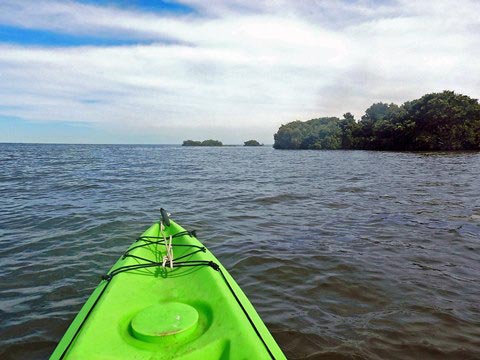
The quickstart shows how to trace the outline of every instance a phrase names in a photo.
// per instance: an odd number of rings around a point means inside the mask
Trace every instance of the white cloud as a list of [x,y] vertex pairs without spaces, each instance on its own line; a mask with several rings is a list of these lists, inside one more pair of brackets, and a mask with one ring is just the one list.
[[[176,139],[162,138],[162,129],[179,129],[190,136],[207,130],[228,142],[240,142],[248,134],[273,134],[281,122],[327,115],[339,115],[351,110],[358,116],[374,101],[400,102],[431,92],[449,88],[478,98],[480,65],[478,2],[464,0],[461,6],[455,1],[416,2],[402,1],[380,4],[370,1],[352,3],[324,1],[310,2],[260,1],[211,3],[207,9],[201,1],[189,0],[203,15],[163,15],[67,2],[38,1],[34,2],[3,1],[0,5],[0,23],[28,28],[50,30],[73,34],[146,40],[152,44],[124,46],[38,47],[0,44],[0,114],[20,117],[28,120],[89,122],[99,126],[138,131],[159,131],[159,141],[178,141],[183,138],[179,131]],[[263,137],[260,141],[271,142],[271,138]]]

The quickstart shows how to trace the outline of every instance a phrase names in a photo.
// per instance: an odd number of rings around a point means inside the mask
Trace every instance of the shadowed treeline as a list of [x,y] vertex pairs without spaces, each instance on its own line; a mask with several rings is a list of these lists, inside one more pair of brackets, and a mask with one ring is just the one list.
[[190,140],[184,140],[182,146],[223,146],[223,144],[222,142],[217,140],[209,139],[209,140],[200,141]]
[[360,121],[356,121],[351,113],[344,114],[342,119],[335,117],[327,117],[315,119],[304,122],[298,120],[281,126],[274,136],[274,149],[344,149],[413,151],[418,150],[428,151],[475,150],[480,150],[480,106],[477,100],[461,94],[456,94],[452,91],[444,91],[440,93],[432,93],[415,100],[406,102],[400,106],[395,104],[375,103],[366,110]]

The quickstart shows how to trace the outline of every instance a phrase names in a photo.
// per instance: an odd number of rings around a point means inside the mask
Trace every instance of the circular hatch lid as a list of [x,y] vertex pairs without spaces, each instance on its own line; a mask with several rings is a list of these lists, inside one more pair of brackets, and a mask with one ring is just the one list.
[[140,340],[148,342],[155,342],[162,341],[162,338],[169,337],[174,335],[178,336],[181,334],[182,336],[190,334],[195,328],[199,317],[197,310],[193,307],[184,303],[172,302],[152,305],[138,312],[131,321],[131,327],[134,337]]

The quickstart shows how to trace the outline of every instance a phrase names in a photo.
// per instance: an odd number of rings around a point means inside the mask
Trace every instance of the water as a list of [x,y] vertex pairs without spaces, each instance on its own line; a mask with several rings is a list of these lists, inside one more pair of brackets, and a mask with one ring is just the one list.
[[480,358],[480,153],[433,154],[348,151],[276,151],[268,147],[185,148],[173,146],[47,145],[0,144],[0,359],[46,358],[103,274],[142,231],[158,218],[158,209],[163,205],[184,226],[198,231],[199,237],[227,267],[247,294],[289,358],[333,359]]

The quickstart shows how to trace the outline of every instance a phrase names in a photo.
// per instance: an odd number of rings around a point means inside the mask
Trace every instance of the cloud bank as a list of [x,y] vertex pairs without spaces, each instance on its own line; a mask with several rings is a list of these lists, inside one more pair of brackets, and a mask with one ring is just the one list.
[[359,117],[371,103],[379,101],[400,103],[428,92],[450,89],[475,97],[480,97],[480,3],[474,0],[417,2],[405,1],[213,1],[187,0],[183,3],[193,11],[175,13],[60,1],[7,1],[0,1],[0,25],[14,28],[79,37],[113,39],[126,44],[110,46],[101,45],[59,46],[54,42],[47,44],[23,44],[6,41],[0,42],[0,115],[35,122],[71,122],[123,132],[158,134],[158,143],[177,143],[186,138],[211,136],[229,143],[239,143],[251,136],[269,144],[278,125],[292,120],[334,115],[340,116],[349,110]]

